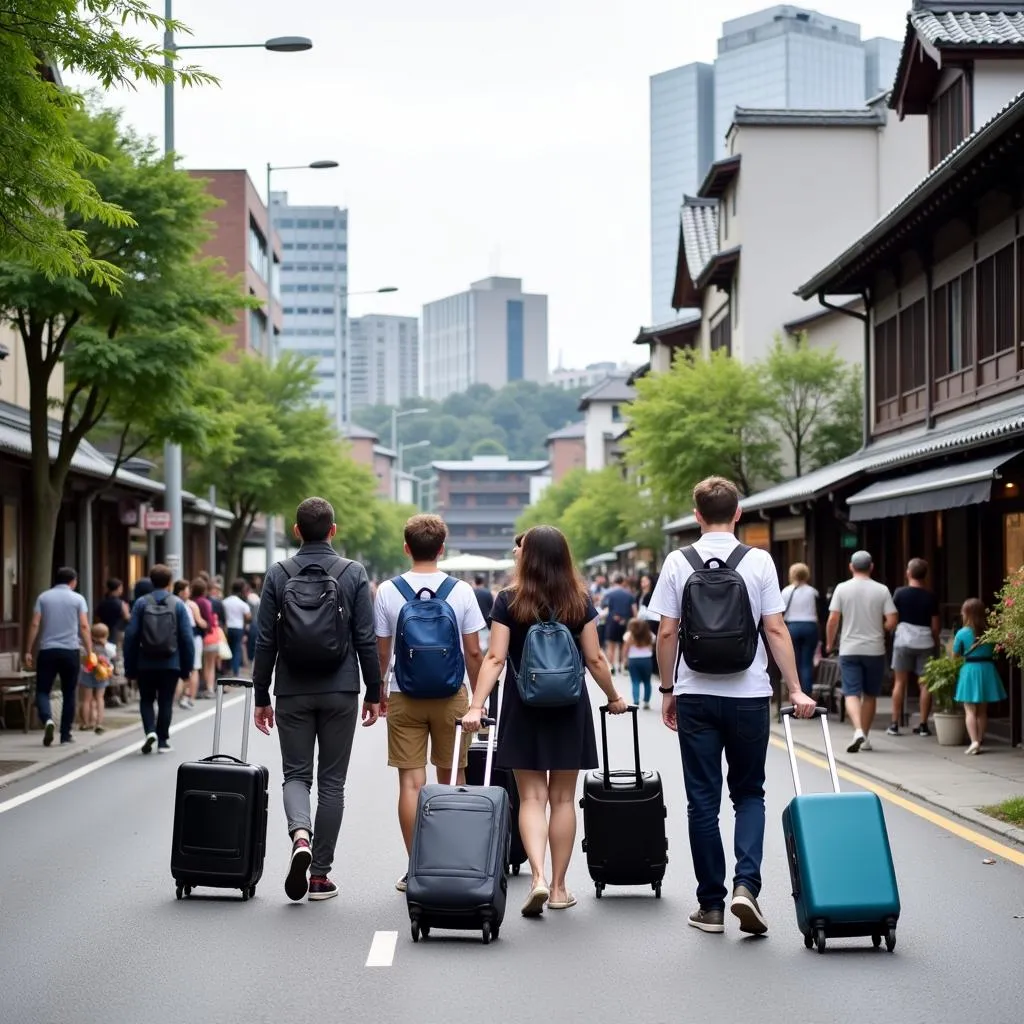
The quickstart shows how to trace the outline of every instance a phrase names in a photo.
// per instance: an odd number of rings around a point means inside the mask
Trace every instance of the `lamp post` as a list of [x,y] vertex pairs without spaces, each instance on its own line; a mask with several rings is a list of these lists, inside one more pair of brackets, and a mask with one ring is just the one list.
[[[424,408],[417,408],[399,411],[393,407],[391,421],[391,450],[395,452],[398,458],[397,471],[401,472],[401,455],[398,444],[398,419],[405,416],[426,414],[428,410]],[[392,500],[398,501],[397,473],[392,480]]]
[[[181,568],[184,548],[183,531],[182,480],[182,452],[180,446],[166,443],[164,450],[165,511],[170,512],[171,522],[165,542],[164,560],[176,577]],[[273,37],[261,43],[196,45],[177,46],[170,24],[173,18],[173,0],[165,0],[165,19],[168,26],[164,33],[165,66],[169,72],[173,69],[174,54],[187,50],[206,50],[259,48],[274,52],[302,52],[312,48],[313,42],[306,37],[296,36]],[[168,73],[164,86],[164,153],[169,157],[175,149],[174,78]]]
[[397,451],[397,469],[396,480],[400,481],[404,477],[403,466],[404,453],[409,450],[427,447],[431,444],[430,440],[427,439],[404,445],[399,445]]
[[341,401],[337,405],[336,425],[340,433],[350,423],[352,418],[351,371],[350,350],[348,332],[347,301],[349,297],[377,294],[392,294],[400,290],[395,286],[386,286],[366,291],[353,292],[343,289],[336,291],[335,314],[336,363],[342,379],[336,382],[336,393],[341,395]]
[[[409,469],[405,474],[416,482],[416,499],[415,503],[418,507],[423,505],[424,491],[430,483],[433,478],[432,472],[433,466],[432,462],[428,462]],[[424,470],[429,470],[430,472],[425,478],[418,475]]]

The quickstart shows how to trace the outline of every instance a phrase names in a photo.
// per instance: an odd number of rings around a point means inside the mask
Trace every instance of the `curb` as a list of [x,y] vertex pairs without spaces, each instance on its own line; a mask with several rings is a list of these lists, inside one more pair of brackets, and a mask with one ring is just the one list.
[[[972,808],[955,808],[941,802],[932,795],[928,795],[918,792],[911,786],[906,786],[882,770],[873,768],[862,768],[859,763],[855,766],[844,760],[837,759],[837,766],[858,774],[883,785],[897,794],[909,796],[920,802],[980,827],[1017,845],[1024,846],[1024,829],[998,820]],[[794,739],[794,746],[814,755],[819,758],[824,758],[823,752],[810,745]],[[784,733],[780,729],[777,733],[773,724],[773,735],[784,737]]]

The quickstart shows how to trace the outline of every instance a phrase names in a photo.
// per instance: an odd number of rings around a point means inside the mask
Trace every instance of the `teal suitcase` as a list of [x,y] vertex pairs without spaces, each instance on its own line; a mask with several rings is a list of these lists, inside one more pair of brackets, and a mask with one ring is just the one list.
[[870,937],[876,949],[885,941],[887,950],[892,953],[896,942],[896,928],[901,908],[894,866],[881,802],[874,793],[841,793],[825,707],[815,711],[822,723],[828,762],[834,793],[802,795],[790,724],[793,708],[782,708],[782,712],[796,795],[783,812],[783,828],[798,924],[808,950],[814,946],[823,954],[829,938]]

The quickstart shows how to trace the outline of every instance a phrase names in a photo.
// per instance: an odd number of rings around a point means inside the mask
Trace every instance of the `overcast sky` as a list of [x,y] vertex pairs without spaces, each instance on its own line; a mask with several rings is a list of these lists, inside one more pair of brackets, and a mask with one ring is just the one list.
[[[310,36],[315,49],[297,55],[248,50],[182,54],[219,77],[222,86],[178,93],[177,146],[187,167],[247,168],[263,194],[266,163],[295,164],[335,158],[339,170],[280,173],[273,182],[296,202],[348,206],[350,219],[349,278],[351,291],[397,285],[398,295],[351,299],[351,316],[372,312],[419,315],[422,303],[464,290],[472,281],[494,274],[523,278],[525,289],[549,294],[550,361],[576,367],[601,359],[638,359],[632,340],[649,316],[648,77],[694,60],[713,61],[722,20],[771,6],[751,0],[304,0],[175,0],[174,16],[191,27],[195,44],[253,42],[284,33]],[[814,8],[861,24],[863,37],[902,37],[909,0],[829,0]],[[161,90],[149,87],[110,96],[138,129],[163,139]]]

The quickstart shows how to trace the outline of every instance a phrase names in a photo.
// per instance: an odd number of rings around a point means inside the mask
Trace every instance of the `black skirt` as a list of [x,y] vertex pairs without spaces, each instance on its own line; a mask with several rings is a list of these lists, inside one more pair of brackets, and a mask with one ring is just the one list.
[[511,664],[507,663],[495,761],[498,767],[514,770],[549,771],[588,770],[599,766],[593,715],[586,683],[579,701],[573,706],[554,709],[529,708],[521,700]]

